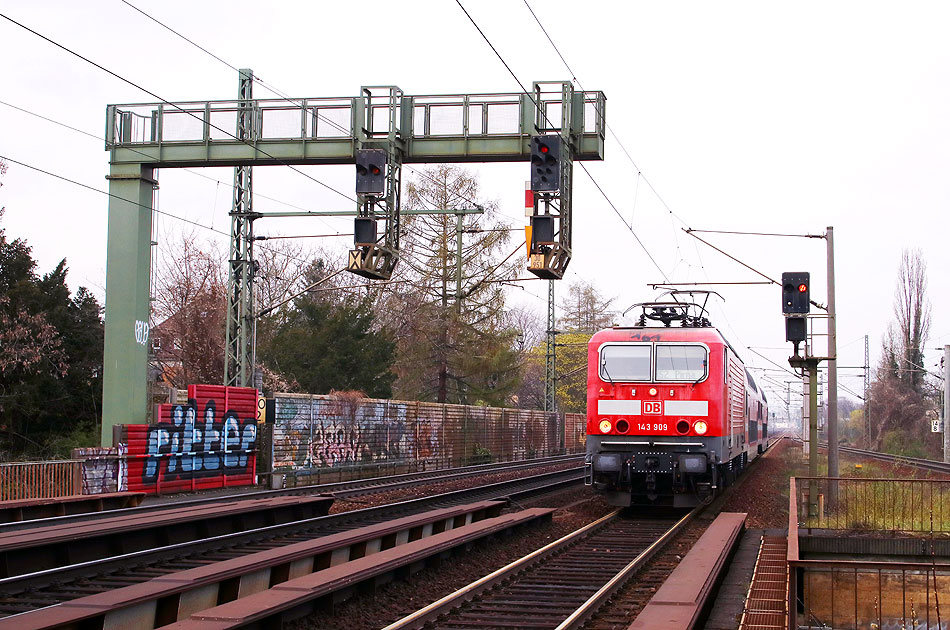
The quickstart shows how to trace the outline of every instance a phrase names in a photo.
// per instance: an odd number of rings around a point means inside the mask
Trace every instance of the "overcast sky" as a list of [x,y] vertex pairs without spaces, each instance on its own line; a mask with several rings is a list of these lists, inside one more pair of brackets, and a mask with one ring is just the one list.
[[[919,248],[928,268],[933,323],[926,364],[931,370],[941,355],[933,349],[950,342],[950,302],[943,273],[950,265],[946,212],[950,198],[950,47],[946,36],[950,5],[940,2],[717,2],[592,2],[528,1],[573,72],[567,69],[522,0],[463,0],[465,7],[521,82],[576,79],[578,85],[607,94],[607,121],[620,140],[608,136],[605,161],[585,164],[606,198],[580,169],[575,169],[573,259],[559,295],[579,277],[592,282],[621,309],[656,296],[648,282],[757,281],[759,277],[684,233],[681,228],[817,234],[834,225],[840,366],[862,366],[865,335],[869,335],[873,366],[889,321],[902,249]],[[294,97],[356,96],[362,85],[398,85],[407,95],[518,92],[518,85],[454,0],[371,3],[289,2],[129,2],[235,67],[251,67],[265,82]],[[0,49],[4,70],[0,109],[0,154],[105,192],[109,165],[102,141],[13,109],[20,108],[101,137],[107,103],[155,103],[152,97],[8,21],[0,18]],[[234,99],[238,73],[121,1],[66,2],[6,0],[1,13],[171,102]],[[10,162],[0,194],[7,236],[26,238],[44,272],[66,257],[71,289],[83,285],[104,294],[107,197]],[[747,363],[763,368],[788,365],[778,287],[749,285],[719,288],[726,301],[712,315]],[[811,271],[815,301],[826,302],[824,240],[711,235],[701,236],[774,279],[784,271]],[[171,169],[160,172],[159,209],[227,232],[232,169],[204,169],[214,180]],[[316,210],[349,209],[348,203],[286,167],[256,168],[257,210],[287,209],[280,202]],[[478,167],[486,199],[496,200],[511,225],[522,225],[526,162]],[[266,234],[349,232],[352,219],[315,219],[303,225],[274,221],[257,229]],[[310,167],[306,173],[352,195],[352,167]],[[540,281],[511,290],[511,303],[528,304],[544,317],[547,287]],[[858,370],[841,370],[841,384],[859,394],[864,384]],[[160,216],[157,233],[173,239],[183,225]],[[226,237],[198,228],[199,233],[226,248]],[[347,249],[348,238],[323,244]],[[661,273],[624,223],[630,224]],[[272,95],[255,85],[256,98]]]

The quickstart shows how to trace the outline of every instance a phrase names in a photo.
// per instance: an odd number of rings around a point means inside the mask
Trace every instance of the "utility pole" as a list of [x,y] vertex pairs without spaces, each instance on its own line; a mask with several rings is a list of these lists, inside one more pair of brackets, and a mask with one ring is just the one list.
[[[826,229],[827,259],[828,341],[827,353],[828,357],[828,397],[827,418],[828,454],[828,478],[838,478],[839,470],[837,386],[836,328],[834,257],[833,232],[833,227],[829,225]],[[831,501],[836,497],[830,496]]]
[[[223,380],[225,385],[244,387],[253,386],[256,343],[254,309],[254,285],[255,263],[253,257],[253,223],[256,217],[252,208],[252,165],[235,165],[231,223],[226,323],[226,351]],[[236,138],[249,142],[256,142],[257,132],[252,96],[253,74],[252,69],[240,69],[239,74],[239,93]]]
[[556,402],[556,342],[554,292],[555,280],[549,280],[546,354],[545,375],[545,389],[544,410],[547,414],[555,412]]
[[806,356],[802,357],[797,355],[789,358],[789,363],[793,368],[802,369],[806,376],[807,382],[808,436],[804,444],[808,449],[809,473],[808,492],[809,512],[811,516],[818,516],[818,486],[817,482],[818,470],[818,366],[820,358],[808,356],[806,351]]
[[461,317],[462,307],[462,255],[463,243],[462,241],[464,212],[458,211],[456,214],[456,235],[457,239],[456,264],[456,291],[455,298],[457,315]]
[[810,383],[810,374],[806,371],[803,375],[802,424],[803,456],[811,461],[811,422],[812,416],[810,410],[810,394],[811,390]]
[[869,355],[869,336],[865,334],[864,359],[864,409],[865,431],[865,447],[870,449],[871,433],[871,420],[870,397],[870,378]]
[[950,410],[950,345],[944,345],[944,414],[943,419],[944,453],[944,462],[950,463],[950,431],[948,431],[948,410]]

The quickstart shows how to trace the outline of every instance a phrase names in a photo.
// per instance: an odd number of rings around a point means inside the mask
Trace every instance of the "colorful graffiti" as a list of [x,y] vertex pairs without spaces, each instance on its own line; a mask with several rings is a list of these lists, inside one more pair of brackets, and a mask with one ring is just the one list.
[[192,384],[188,389],[188,404],[160,404],[155,425],[124,425],[128,461],[127,474],[129,491],[169,492],[254,484],[256,480],[257,418],[257,389]]
[[299,470],[353,466],[382,463],[398,465],[413,469],[431,469],[474,463],[475,459],[517,460],[559,452],[558,418],[539,411],[399,401],[362,399],[349,394],[323,396],[279,394],[275,397],[275,412],[273,449],[275,470]]
[[72,449],[72,459],[82,459],[82,495],[109,493],[126,490],[127,475],[124,470],[125,445],[121,444],[117,447],[88,447]]

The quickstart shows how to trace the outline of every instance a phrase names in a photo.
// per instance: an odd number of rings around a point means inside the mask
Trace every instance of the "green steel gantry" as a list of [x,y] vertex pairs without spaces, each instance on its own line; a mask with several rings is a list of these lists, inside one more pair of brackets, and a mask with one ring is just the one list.
[[406,96],[397,86],[363,87],[357,97],[290,99],[252,99],[250,70],[241,70],[238,100],[107,105],[106,148],[110,153],[102,444],[112,444],[114,425],[145,422],[148,342],[151,228],[156,168],[235,167],[228,294],[227,384],[251,385],[253,366],[253,221],[262,215],[251,209],[251,170],[253,166],[352,164],[359,149],[383,149],[387,154],[386,193],[378,195],[357,194],[356,216],[383,224],[375,243],[356,243],[350,254],[347,270],[371,278],[390,278],[399,254],[399,198],[402,163],[529,162],[531,137],[553,133],[562,137],[561,178],[558,192],[536,194],[533,213],[553,215],[558,227],[555,242],[530,244],[529,270],[542,278],[561,278],[571,256],[571,167],[573,160],[603,160],[605,136],[605,95],[598,91],[576,92],[570,82],[534,82],[530,93]]

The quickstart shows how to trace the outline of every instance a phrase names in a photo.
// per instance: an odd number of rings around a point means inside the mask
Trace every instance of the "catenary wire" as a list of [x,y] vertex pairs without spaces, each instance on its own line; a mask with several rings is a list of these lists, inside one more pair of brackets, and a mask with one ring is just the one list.
[[[133,87],[142,91],[165,104],[174,108],[180,112],[192,117],[235,140],[251,146],[249,141],[242,139],[210,122],[206,122],[192,112],[188,111],[145,88],[97,63],[75,51],[43,35],[37,31],[15,20],[4,14],[0,13],[0,17],[25,30],[51,44]],[[288,168],[327,189],[355,203],[355,199],[333,187],[317,179],[292,165],[285,163],[256,145],[254,150]]]
[[[667,282],[668,280],[667,276],[631,226],[627,223],[622,214],[590,172],[581,161],[578,164],[631,233],[648,257]],[[538,104],[534,98],[526,89],[523,84],[477,23],[462,4],[460,0],[456,0],[456,2],[491,49],[509,72],[524,94],[528,96],[537,107]]]
[[[126,5],[167,30],[233,70],[239,72],[238,68],[199,44],[145,11],[125,0],[120,0]],[[266,89],[288,102],[296,105],[303,106],[303,101],[289,96],[283,91],[265,81],[254,73],[252,79]],[[415,174],[433,183],[439,183],[423,171],[414,168],[404,163],[403,166]],[[333,127],[342,132],[349,134],[350,130],[345,128],[323,115],[318,113],[319,118]],[[456,191],[448,190],[448,192],[458,198],[478,206],[482,205],[473,199]]]
[[[80,129],[46,116],[28,110],[13,104],[0,100],[0,104],[29,115],[100,141],[105,142],[104,138],[96,134]],[[190,168],[177,169],[193,175],[228,187],[233,191],[234,187],[233,183],[225,182]],[[303,211],[308,211],[308,209],[279,199],[258,193],[254,193],[255,197],[268,200],[281,205]],[[146,153],[130,147],[127,149],[134,153],[149,157]],[[329,227],[325,217],[316,217],[323,223]]]
[[[146,205],[94,187],[58,174],[0,154],[0,159],[75,185],[139,207],[153,211],[157,214],[165,216],[221,235],[230,237],[230,233],[200,223],[154,207]],[[290,254],[262,246],[261,248],[307,265],[309,260],[299,258]]]

